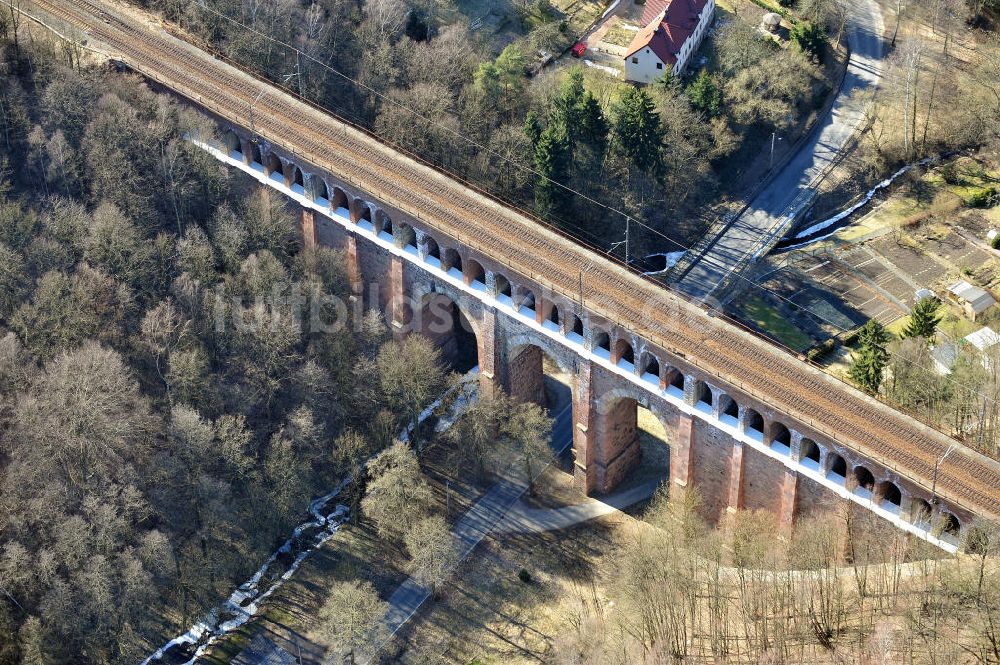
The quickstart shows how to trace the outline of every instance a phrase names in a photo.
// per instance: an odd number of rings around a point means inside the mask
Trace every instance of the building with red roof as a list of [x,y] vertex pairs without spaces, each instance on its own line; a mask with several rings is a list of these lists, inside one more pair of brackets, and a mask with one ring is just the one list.
[[649,83],[669,72],[681,74],[706,33],[714,15],[715,0],[648,0],[641,18],[645,27],[639,30],[627,50],[625,57],[625,79],[635,82]]

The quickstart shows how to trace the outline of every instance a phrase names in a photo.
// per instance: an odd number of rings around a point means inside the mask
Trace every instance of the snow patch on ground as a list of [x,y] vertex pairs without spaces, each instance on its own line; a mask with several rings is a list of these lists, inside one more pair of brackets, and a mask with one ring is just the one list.
[[588,59],[584,59],[584,64],[588,67],[595,68],[603,71],[607,73],[616,78],[620,77],[621,73],[620,71],[612,67],[599,64],[592,61]]
[[888,187],[901,176],[917,166],[923,166],[932,162],[935,158],[926,158],[914,164],[910,164],[901,168],[889,177],[875,185],[862,199],[845,210],[802,231],[795,235],[793,239],[808,239],[802,243],[791,246],[785,249],[795,249],[816,241],[824,239],[833,233],[813,238],[810,237],[828,228],[849,217],[861,208],[867,205],[879,191]]
[[642,274],[649,276],[656,276],[664,274],[676,265],[681,259],[685,255],[686,251],[675,251],[677,252],[658,253],[647,256],[647,260],[657,257],[664,257],[665,263],[664,269],[658,271],[646,272]]
[[[333,491],[311,502],[309,511],[313,519],[299,525],[281,547],[272,554],[251,578],[238,587],[223,604],[213,609],[186,632],[166,643],[144,661],[143,665],[158,661],[177,647],[198,645],[187,664],[191,665],[206,652],[208,648],[220,638],[245,624],[259,611],[261,603],[278,589],[294,574],[305,559],[337,532],[348,516],[348,507],[338,503],[332,512],[325,514],[321,513],[343,489],[349,480],[343,480]],[[281,556],[286,556],[297,550],[296,555],[284,573],[261,588],[261,582]]]

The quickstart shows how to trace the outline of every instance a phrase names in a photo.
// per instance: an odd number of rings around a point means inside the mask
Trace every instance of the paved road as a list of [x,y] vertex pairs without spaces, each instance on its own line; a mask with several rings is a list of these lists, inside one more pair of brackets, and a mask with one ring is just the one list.
[[[458,540],[463,560],[504,517],[507,512],[521,497],[528,487],[522,480],[504,478],[488,490],[453,527],[452,533]],[[413,578],[409,578],[388,598],[389,608],[385,619],[385,623],[390,635],[394,635],[416,612],[430,594],[430,589],[418,584]],[[557,454],[561,454],[572,441],[572,406],[567,404],[554,418],[551,442]],[[365,654],[357,660],[363,664],[371,659],[371,654]]]
[[579,504],[549,509],[528,507],[520,502],[512,508],[494,530],[498,533],[521,533],[553,531],[562,529],[622,510],[654,495],[663,480],[654,480],[608,496],[602,499],[590,498]]
[[842,88],[829,113],[803,144],[800,150],[751,203],[747,210],[730,225],[714,237],[703,239],[694,248],[704,252],[675,284],[687,294],[702,300],[707,299],[733,269],[748,261],[752,264],[767,254],[771,247],[787,232],[792,221],[813,199],[817,185],[864,118],[863,105],[858,93],[877,87],[881,74],[883,51],[883,18],[875,0],[855,0],[850,3],[852,19],[847,33],[851,55]]

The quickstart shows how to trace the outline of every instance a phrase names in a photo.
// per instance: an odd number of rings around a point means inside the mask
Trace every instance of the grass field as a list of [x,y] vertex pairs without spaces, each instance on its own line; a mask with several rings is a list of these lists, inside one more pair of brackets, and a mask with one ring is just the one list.
[[742,314],[759,328],[776,339],[782,344],[792,349],[801,351],[812,345],[812,339],[788,321],[774,308],[757,296],[749,299],[741,305]]

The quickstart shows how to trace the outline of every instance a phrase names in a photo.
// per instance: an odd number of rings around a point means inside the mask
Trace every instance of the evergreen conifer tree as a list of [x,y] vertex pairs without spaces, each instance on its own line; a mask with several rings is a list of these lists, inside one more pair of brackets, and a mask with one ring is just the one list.
[[659,115],[651,98],[644,90],[628,86],[624,91],[615,109],[614,130],[616,151],[629,162],[642,171],[657,170],[661,163],[660,149],[664,140]]
[[533,150],[537,145],[543,130],[540,120],[537,114],[534,110],[529,110],[526,115],[524,125],[524,132],[531,143]]
[[685,90],[693,108],[702,112],[711,117],[715,117],[720,113],[722,97],[721,90],[707,70],[703,69],[691,84]]
[[920,300],[912,309],[909,322],[902,332],[902,338],[922,337],[929,340],[933,338],[941,319],[939,312],[940,303],[936,298],[928,297]]
[[887,345],[891,336],[877,319],[870,319],[861,329],[858,339],[859,348],[853,355],[849,374],[850,378],[869,394],[876,394],[881,384],[884,372],[889,360]]
[[587,92],[582,99],[579,117],[578,141],[590,151],[585,160],[592,166],[600,166],[607,150],[608,130],[608,124],[600,105],[596,99],[591,93]]
[[535,148],[535,166],[540,175],[535,187],[536,209],[541,217],[550,218],[556,216],[563,212],[568,201],[568,191],[559,185],[566,181],[570,158],[570,145],[565,126],[560,122],[552,122],[541,134]]
[[581,115],[585,93],[582,70],[577,67],[570,70],[561,88],[560,94],[553,103],[552,113],[554,122],[562,122],[566,129],[570,147],[574,147],[580,131]]

